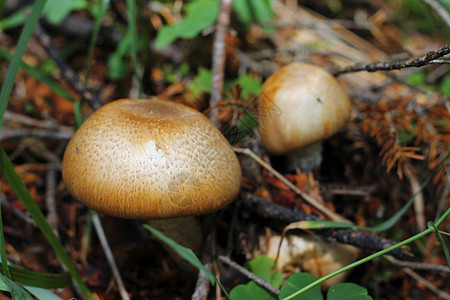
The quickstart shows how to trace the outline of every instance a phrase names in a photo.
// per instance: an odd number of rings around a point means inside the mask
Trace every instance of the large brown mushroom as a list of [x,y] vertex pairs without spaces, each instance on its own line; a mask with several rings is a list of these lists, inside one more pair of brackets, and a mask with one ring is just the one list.
[[240,166],[235,154],[227,141],[213,124],[199,112],[186,106],[167,101],[155,100],[138,100],[122,99],[107,104],[91,115],[77,131],[67,146],[63,159],[62,170],[63,179],[70,193],[77,199],[94,210],[116,217],[151,220],[195,216],[209,213],[224,207],[234,200],[240,190],[241,174]]
[[[345,126],[349,118],[351,109],[351,103],[347,95],[335,78],[320,67],[305,63],[295,62],[283,67],[268,78],[263,85],[261,93],[258,116],[259,120],[261,139],[264,146],[272,155],[290,155],[294,161],[297,167],[307,172],[320,163],[320,152],[321,142],[335,134]],[[309,160],[304,158],[309,156]]]

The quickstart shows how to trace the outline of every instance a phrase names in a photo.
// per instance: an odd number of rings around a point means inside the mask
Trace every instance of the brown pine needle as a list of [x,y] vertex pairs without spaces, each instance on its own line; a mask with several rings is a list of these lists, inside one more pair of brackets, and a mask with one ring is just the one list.
[[278,179],[300,196],[307,202],[329,218],[333,221],[339,222],[343,222],[351,224],[352,222],[338,214],[331,211],[318,201],[299,189],[297,187],[281,174],[255,154],[254,152],[247,148],[240,148],[232,147],[235,152],[244,154],[249,156],[274,175]]

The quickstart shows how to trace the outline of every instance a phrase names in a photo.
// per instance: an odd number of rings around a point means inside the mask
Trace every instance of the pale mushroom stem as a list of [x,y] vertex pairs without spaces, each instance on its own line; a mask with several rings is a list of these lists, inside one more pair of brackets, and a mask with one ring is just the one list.
[[200,222],[196,217],[190,216],[192,217],[183,217],[167,219],[151,220],[146,221],[149,225],[153,227],[182,246],[189,248],[195,251],[200,248],[203,238],[202,234],[202,230]]
[[309,173],[316,167],[320,166],[322,159],[322,149],[323,149],[321,140],[320,141],[300,149],[292,153],[287,155],[290,162],[292,162],[295,169],[298,173],[302,172],[305,173]]
[[[195,252],[197,250],[201,247],[203,240],[201,224],[199,220],[195,217],[192,216],[188,217],[184,217],[167,219],[153,220],[146,220],[147,224],[161,232],[166,236],[170,238],[180,245],[190,249]],[[186,271],[194,273],[194,269],[170,247],[164,243],[161,243],[162,245],[171,256],[179,267]]]

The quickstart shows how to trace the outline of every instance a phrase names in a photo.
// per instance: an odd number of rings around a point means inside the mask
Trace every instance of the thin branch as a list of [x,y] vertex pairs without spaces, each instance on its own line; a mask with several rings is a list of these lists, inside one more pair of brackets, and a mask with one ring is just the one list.
[[[36,224],[34,220],[28,215],[28,212],[23,212],[18,208],[10,203],[6,198],[5,194],[2,192],[0,195],[0,204],[3,205],[12,211],[13,214],[18,217],[25,222],[31,225],[36,226]],[[0,181],[0,188],[2,187]],[[23,230],[23,228],[20,229]]]
[[431,291],[435,293],[441,299],[450,300],[450,295],[444,291],[440,290],[429,281],[412,270],[408,268],[404,269],[406,273],[417,281],[421,283],[425,286]]
[[89,92],[79,77],[71,68],[67,63],[53,44],[50,37],[40,25],[41,24],[37,24],[35,28],[34,35],[44,48],[48,55],[55,61],[59,68],[61,73],[61,77],[66,80],[69,85],[79,94],[82,96],[82,97],[92,108],[97,109],[101,107],[103,103],[101,99]]
[[[194,292],[192,295],[191,300],[206,300],[209,292],[210,284],[209,280],[203,271],[199,271]],[[202,256],[201,260],[205,267],[210,271],[212,270],[212,249],[214,244],[213,241],[216,238],[213,238],[215,229],[214,230],[215,226],[212,226],[213,230],[209,233],[201,248]]]
[[[191,300],[206,300],[209,291],[209,287],[210,283],[208,278],[206,276],[203,271],[199,271],[198,276],[196,283],[195,290],[192,296]],[[204,265],[210,272],[211,270],[211,263],[205,263]]]
[[5,113],[4,117],[4,121],[15,122],[17,122],[27,126],[37,127],[49,129],[58,129],[58,127],[63,126],[58,124],[55,120],[41,120],[29,117],[25,115],[13,112],[6,110]]
[[110,266],[117,284],[122,300],[130,300],[130,298],[124,284],[117,266],[112,252],[107,240],[98,214],[94,211],[92,218],[93,224],[100,242],[105,253],[105,255]]
[[229,258],[225,256],[218,256],[218,259],[226,264],[231,267],[235,269],[245,276],[249,279],[253,281],[268,291],[275,295],[279,295],[280,291],[280,290],[276,288],[269,283],[255,275],[235,262],[233,261]]
[[409,168],[404,168],[404,172],[405,176],[409,183],[411,190],[411,195],[417,195],[414,201],[414,210],[416,218],[417,229],[420,231],[426,230],[426,225],[425,206],[425,202],[423,194],[420,189],[421,185],[417,179],[417,178]]
[[35,137],[46,138],[50,139],[63,140],[69,140],[73,135],[73,130],[68,131],[66,130],[57,130],[59,131],[45,129],[33,128],[21,128],[17,129],[4,129],[0,134],[0,141],[2,141],[21,138],[34,136]]
[[408,268],[416,270],[433,272],[438,273],[450,273],[450,269],[446,266],[441,265],[431,264],[416,262],[405,261],[399,260],[391,256],[385,256],[390,262],[396,266],[404,268]]
[[450,60],[446,59],[439,59],[431,61],[430,60],[429,64],[450,64]]
[[[319,217],[290,209],[273,202],[265,198],[259,197],[247,192],[240,192],[240,198],[242,201],[243,211],[250,212],[264,218],[274,219],[286,223],[291,223],[299,221],[324,221]],[[322,230],[315,230],[320,234],[338,242],[377,252],[398,244],[396,242],[373,235],[358,231],[343,229],[345,230],[324,229]],[[402,258],[407,252],[401,248],[397,248],[389,254],[398,258]]]
[[335,76],[337,76],[346,73],[364,71],[373,72],[382,70],[386,71],[397,70],[405,68],[414,67],[421,67],[425,65],[429,64],[438,59],[450,53],[450,43],[440,48],[436,51],[432,51],[428,52],[425,56],[421,57],[417,57],[411,60],[403,61],[393,60],[395,61],[381,62],[370,63],[368,64],[358,63],[353,66],[349,66],[341,68],[336,68],[330,72]]
[[46,216],[47,221],[53,230],[56,236],[59,238],[58,226],[59,220],[55,200],[56,178],[57,171],[56,173],[57,166],[52,166],[47,169],[46,178],[46,191],[45,195],[47,210],[47,218]]
[[221,98],[223,86],[226,55],[225,51],[227,30],[230,20],[231,5],[232,1],[230,0],[222,0],[220,6],[218,20],[215,33],[212,57],[212,88],[210,102],[209,106],[211,110],[210,113],[210,120],[218,127],[219,123],[216,119],[217,113],[216,104]]

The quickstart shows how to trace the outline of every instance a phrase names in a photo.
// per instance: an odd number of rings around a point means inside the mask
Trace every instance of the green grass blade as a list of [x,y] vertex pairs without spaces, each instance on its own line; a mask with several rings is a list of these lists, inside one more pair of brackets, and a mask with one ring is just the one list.
[[[37,80],[48,86],[51,90],[60,96],[73,102],[77,101],[70,92],[57,82],[48,76],[42,71],[29,65],[22,61],[20,64],[20,68],[33,77]],[[5,50],[0,48],[0,56],[8,60],[11,60],[13,56]]]
[[46,289],[35,287],[27,286],[23,286],[23,288],[29,292],[29,293],[35,297],[40,300],[64,300],[58,296],[51,291]]
[[216,279],[212,273],[202,264],[198,258],[191,249],[182,246],[178,244],[173,240],[169,238],[163,234],[159,231],[152,227],[147,224],[142,225],[147,229],[160,240],[169,246],[179,255],[195,267],[203,272],[213,285]]
[[[1,209],[1,203],[0,206],[0,257],[2,262],[7,262],[7,257],[5,243],[4,233],[3,229],[3,225]],[[11,275],[9,267],[7,263],[1,265],[2,274],[6,276],[9,279],[11,279]]]
[[191,249],[182,246],[177,243],[173,240],[169,238],[162,233],[156,229],[152,227],[147,224],[142,225],[160,240],[174,250],[179,256],[183,258],[199,270],[202,271],[212,284],[217,283],[226,297],[230,300],[230,297],[227,291],[220,281],[205,267]]
[[2,31],[22,25],[26,20],[28,15],[24,12],[30,7],[26,7],[6,17],[3,17],[0,21],[0,30]]
[[[71,285],[71,278],[69,273],[67,272],[59,274],[55,274],[38,272],[33,271],[14,266],[9,266],[10,274],[10,279],[21,284],[30,286],[43,288],[50,289],[54,289],[63,288]],[[6,264],[0,263],[2,267]],[[2,271],[3,276],[4,275]]]
[[43,9],[46,3],[46,0],[36,0],[32,7],[31,12],[27,20],[21,33],[12,59],[9,67],[7,71],[5,79],[0,94],[0,132],[3,122],[4,114],[6,110],[7,105],[13,86],[15,79],[22,57],[26,50],[27,45],[35,27],[41,15]]
[[102,21],[105,15],[110,2],[110,0],[100,0],[98,4],[99,8],[100,8],[96,17],[92,36],[91,37],[86,63],[85,70],[85,78],[84,82],[85,86],[87,86],[90,70],[90,62],[92,58],[94,50],[100,29]]
[[[448,267],[450,270],[450,254],[448,249],[442,236],[441,235],[440,231],[437,229],[436,224],[435,224],[432,222],[428,222],[428,228],[433,228],[436,235],[436,238],[441,245],[443,249],[445,257],[446,257]],[[450,210],[450,209],[448,210],[449,212]]]
[[9,292],[11,295],[13,300],[19,299],[22,300],[33,300],[32,296],[25,291],[22,287],[11,280],[2,274],[0,274],[0,290]]
[[131,40],[130,49],[130,53],[132,60],[134,71],[137,81],[138,79],[139,90],[137,98],[140,98],[142,93],[143,88],[142,83],[142,79],[140,75],[139,75],[137,55],[137,50],[136,45],[137,41],[136,36],[136,22],[135,5],[135,1],[131,0],[127,0],[128,20],[128,34]]
[[450,156],[450,152],[449,150],[441,161],[433,170],[420,187],[419,189],[402,208],[389,219],[373,227],[358,226],[351,224],[339,222],[325,221],[301,221],[293,223],[287,227],[287,230],[292,229],[288,227],[290,226],[294,229],[322,229],[329,228],[352,229],[357,229],[370,231],[379,233],[385,231],[394,226],[397,221],[404,215],[414,202],[416,198],[431,181],[435,174],[438,170],[448,158]]
[[395,245],[373,254],[369,256],[357,261],[342,268],[319,279],[288,296],[280,299],[283,300],[289,300],[293,299],[299,295],[319,284],[337,275],[353,268],[371,260],[403,246],[430,233],[434,230],[428,229],[424,231]]
[[92,295],[82,280],[68,255],[40,210],[30,193],[21,179],[14,169],[14,168],[5,151],[0,146],[0,169],[9,184],[23,204],[42,232],[48,241],[67,268],[69,272],[77,283],[84,295],[89,299],[93,299]]

